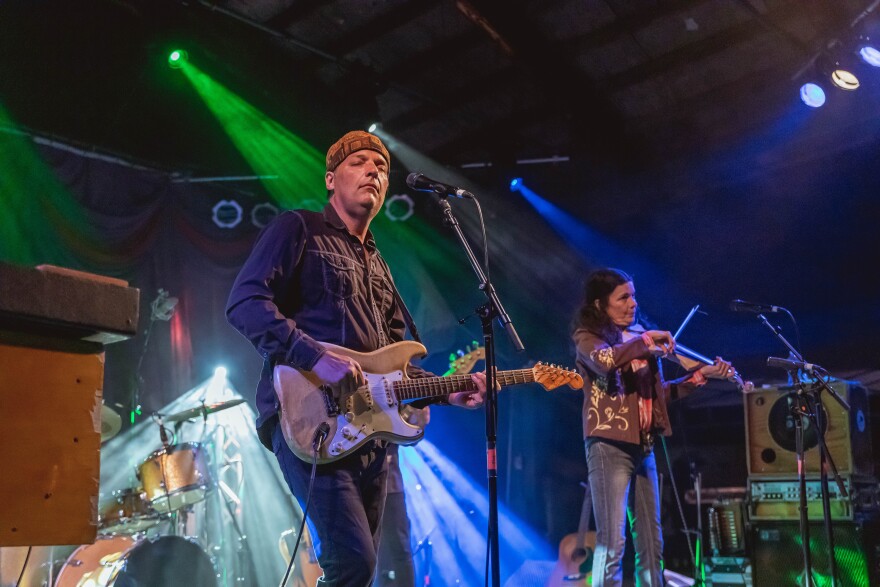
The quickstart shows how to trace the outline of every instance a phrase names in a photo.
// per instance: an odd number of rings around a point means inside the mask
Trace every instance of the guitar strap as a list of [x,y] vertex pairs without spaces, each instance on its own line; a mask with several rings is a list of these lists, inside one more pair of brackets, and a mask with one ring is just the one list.
[[397,288],[388,266],[384,259],[379,254],[379,257],[384,265],[388,276],[395,301],[400,308],[406,325],[415,341],[421,343],[422,342],[413,318]]

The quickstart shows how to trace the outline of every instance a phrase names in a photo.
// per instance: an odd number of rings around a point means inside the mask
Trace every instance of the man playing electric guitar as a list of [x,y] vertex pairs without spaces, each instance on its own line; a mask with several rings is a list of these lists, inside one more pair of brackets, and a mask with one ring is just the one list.
[[[265,361],[257,391],[258,431],[262,443],[274,451],[290,489],[304,508],[311,472],[310,464],[292,452],[281,427],[278,416],[282,403],[273,386],[273,367],[287,364],[320,386],[323,399],[329,403],[346,401],[367,383],[359,361],[336,350],[342,347],[366,354],[403,340],[406,323],[412,323],[368,227],[383,205],[388,186],[390,155],[378,137],[358,130],[344,135],[327,151],[325,181],[330,200],[322,213],[299,210],[281,213],[263,230],[233,286],[226,309],[228,321],[252,343]],[[385,441],[377,437],[358,443],[357,448],[328,464],[318,465],[308,517],[317,555],[325,574],[317,583],[324,586],[367,587],[374,576],[379,529],[384,506],[387,470]],[[439,402],[477,409],[483,402],[485,375],[473,374],[471,389],[439,397]],[[320,426],[295,432],[307,436],[305,458],[310,457],[312,440],[319,440],[324,428]],[[420,369],[404,367],[409,378],[425,375]]]

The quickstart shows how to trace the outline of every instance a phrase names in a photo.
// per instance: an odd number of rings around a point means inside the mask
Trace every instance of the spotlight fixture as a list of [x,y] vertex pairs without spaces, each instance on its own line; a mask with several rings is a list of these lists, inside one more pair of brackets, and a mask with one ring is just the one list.
[[170,68],[177,69],[183,67],[184,62],[186,62],[188,58],[188,55],[186,51],[182,49],[175,49],[169,53],[168,58],[168,64]]
[[852,91],[858,89],[860,85],[858,78],[849,70],[841,68],[837,68],[832,71],[830,78],[833,84],[837,87],[843,90]]
[[226,378],[228,372],[227,371],[226,367],[225,367],[221,365],[216,367],[214,373],[214,377],[219,378],[217,379],[222,379]]
[[880,67],[880,50],[870,45],[864,45],[859,50],[859,54],[864,62],[874,67]]
[[369,125],[368,130],[369,133],[374,133],[379,127],[379,123],[374,122]]
[[510,187],[510,191],[514,192],[520,190],[523,185],[523,183],[522,178],[517,177],[517,178],[512,179],[509,186]]
[[814,83],[807,83],[801,86],[800,93],[801,100],[808,106],[814,108],[818,108],[824,105],[826,100],[826,96],[824,90],[818,85]]

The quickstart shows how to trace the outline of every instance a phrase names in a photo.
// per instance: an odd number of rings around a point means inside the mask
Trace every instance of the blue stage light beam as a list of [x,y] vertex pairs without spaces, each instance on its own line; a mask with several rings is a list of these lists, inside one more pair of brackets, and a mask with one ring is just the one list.
[[624,268],[629,273],[640,276],[640,282],[644,282],[646,277],[653,282],[661,276],[655,275],[650,263],[637,255],[626,250],[570,214],[537,194],[521,178],[517,178],[510,183],[512,192],[520,193],[570,247],[591,266],[610,266]]
[[[400,447],[400,461],[413,537],[418,542],[430,540],[433,563],[429,569],[432,585],[448,586],[482,584],[485,571],[486,535],[488,520],[488,499],[486,490],[462,472],[457,465],[436,448],[430,441],[424,440],[414,447]],[[527,560],[555,560],[555,551],[535,532],[499,503],[500,568],[502,575],[509,575]],[[416,556],[421,577],[425,575],[424,554]]]

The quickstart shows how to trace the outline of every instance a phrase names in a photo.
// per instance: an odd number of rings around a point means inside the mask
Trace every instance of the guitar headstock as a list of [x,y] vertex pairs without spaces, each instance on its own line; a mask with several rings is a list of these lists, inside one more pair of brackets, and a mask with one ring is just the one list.
[[466,352],[461,350],[450,355],[449,369],[445,375],[456,375],[469,373],[474,367],[478,361],[485,359],[485,348],[479,345],[475,342],[466,347]]
[[531,369],[533,373],[535,381],[544,387],[547,391],[555,389],[563,385],[567,385],[573,389],[582,389],[584,385],[583,379],[579,373],[573,369],[569,369],[552,364],[545,364],[539,361]]

